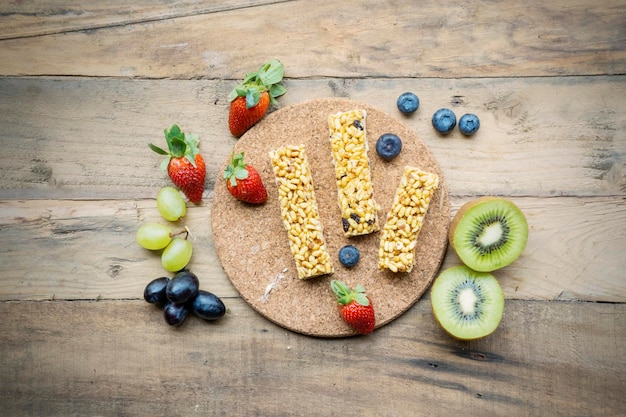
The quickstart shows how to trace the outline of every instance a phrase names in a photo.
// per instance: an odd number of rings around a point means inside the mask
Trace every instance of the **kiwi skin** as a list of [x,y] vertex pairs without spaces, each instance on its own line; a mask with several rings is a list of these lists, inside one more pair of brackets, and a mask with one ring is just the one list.
[[[499,325],[503,316],[504,304],[504,295],[498,282],[494,276],[486,272],[477,272],[464,265],[459,265],[445,270],[435,280],[431,288],[431,304],[435,320],[452,337],[459,340],[473,340],[485,337],[493,333]],[[478,300],[480,307],[478,317],[471,317],[471,313],[463,309],[460,300],[462,296],[465,301],[465,307],[469,302],[474,301],[474,308]],[[476,300],[471,300],[474,293]]]
[[[464,264],[479,272],[490,272],[507,266],[516,260],[524,250],[528,239],[528,223],[522,211],[512,201],[499,197],[485,196],[465,203],[457,212],[450,226],[448,239],[451,246]],[[458,228],[468,229],[473,217],[479,206],[483,206],[485,210],[496,209],[497,207],[506,209],[509,214],[507,218],[510,228],[509,242],[503,247],[494,250],[495,254],[479,254],[471,244],[464,239]]]

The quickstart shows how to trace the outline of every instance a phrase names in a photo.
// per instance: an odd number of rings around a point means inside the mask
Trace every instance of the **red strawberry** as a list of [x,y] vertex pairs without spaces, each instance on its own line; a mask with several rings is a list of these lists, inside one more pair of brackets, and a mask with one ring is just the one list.
[[196,203],[201,201],[204,189],[204,185],[206,174],[205,162],[198,149],[199,140],[196,134],[184,134],[175,123],[170,130],[165,129],[166,141],[168,145],[168,151],[149,143],[149,146],[152,150],[162,155],[167,156],[161,164],[161,168],[167,171],[169,176],[172,181],[186,196],[190,201]]
[[232,135],[236,137],[240,137],[249,129],[261,120],[267,112],[270,102],[270,97],[268,91],[263,91],[257,104],[252,107],[248,108],[246,97],[242,96],[237,96],[232,102],[231,100],[229,115],[229,128]]
[[232,195],[238,200],[253,204],[263,204],[267,199],[267,192],[264,186],[261,178],[258,172],[253,166],[249,165],[244,162],[244,152],[235,155],[233,151],[231,158],[231,162],[227,166],[224,172],[224,177],[227,181],[227,188]]
[[273,59],[262,65],[258,71],[247,74],[243,81],[232,90],[228,97],[230,102],[229,117],[229,128],[232,135],[236,137],[240,137],[249,129],[261,120],[267,112],[270,105],[276,103],[275,98],[285,93],[286,91],[285,87],[279,84],[283,79],[284,69],[280,61]]
[[331,280],[331,287],[340,306],[340,314],[342,318],[348,325],[361,334],[369,334],[374,330],[375,324],[375,313],[371,300],[366,294],[365,290],[362,285],[358,284],[352,291],[345,283],[337,280]]

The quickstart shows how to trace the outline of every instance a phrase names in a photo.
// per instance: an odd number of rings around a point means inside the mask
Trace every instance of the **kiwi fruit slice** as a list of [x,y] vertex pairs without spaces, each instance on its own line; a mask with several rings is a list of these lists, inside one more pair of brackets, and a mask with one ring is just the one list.
[[495,277],[487,272],[477,272],[464,265],[460,265],[444,270],[435,280],[431,289],[431,300],[434,317],[444,330],[452,336],[461,340],[472,340],[487,336],[497,329],[502,317],[504,306],[504,296],[501,288]]
[[464,204],[455,215],[449,230],[449,240],[450,244],[463,263],[473,269],[480,272],[490,272],[509,265],[519,257],[525,248],[528,237],[528,226],[526,218],[520,209],[512,202],[504,198],[487,196],[479,198]]

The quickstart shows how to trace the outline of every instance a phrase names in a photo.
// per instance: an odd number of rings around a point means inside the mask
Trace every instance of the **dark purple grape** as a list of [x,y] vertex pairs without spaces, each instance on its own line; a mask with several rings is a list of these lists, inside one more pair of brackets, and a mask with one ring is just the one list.
[[184,322],[187,317],[189,313],[188,307],[184,304],[180,304],[169,302],[164,306],[164,316],[165,320],[169,325],[174,326],[180,326]]
[[196,275],[188,271],[184,270],[176,274],[168,283],[166,289],[166,295],[168,300],[174,303],[182,304],[195,297],[199,289],[199,281]]
[[199,317],[206,320],[216,320],[225,315],[226,308],[221,299],[212,293],[203,290],[199,290],[197,295],[193,300],[191,304],[191,308],[194,314]]
[[169,281],[170,281],[168,277],[160,277],[152,281],[145,287],[144,294],[144,298],[146,302],[153,304],[161,304],[167,302],[166,291],[166,287]]

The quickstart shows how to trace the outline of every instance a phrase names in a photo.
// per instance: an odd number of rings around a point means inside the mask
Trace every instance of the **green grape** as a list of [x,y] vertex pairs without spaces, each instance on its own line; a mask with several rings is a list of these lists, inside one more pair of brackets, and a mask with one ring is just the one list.
[[168,226],[152,222],[146,222],[136,231],[136,240],[142,247],[151,250],[157,250],[165,248],[172,240],[171,230]]
[[177,221],[186,214],[186,205],[179,191],[172,187],[168,186],[162,188],[159,192],[156,200],[158,209],[160,213],[166,220],[173,221]]
[[182,270],[187,265],[191,258],[193,249],[190,241],[183,238],[175,237],[163,252],[161,259],[163,267],[168,271],[175,272]]

